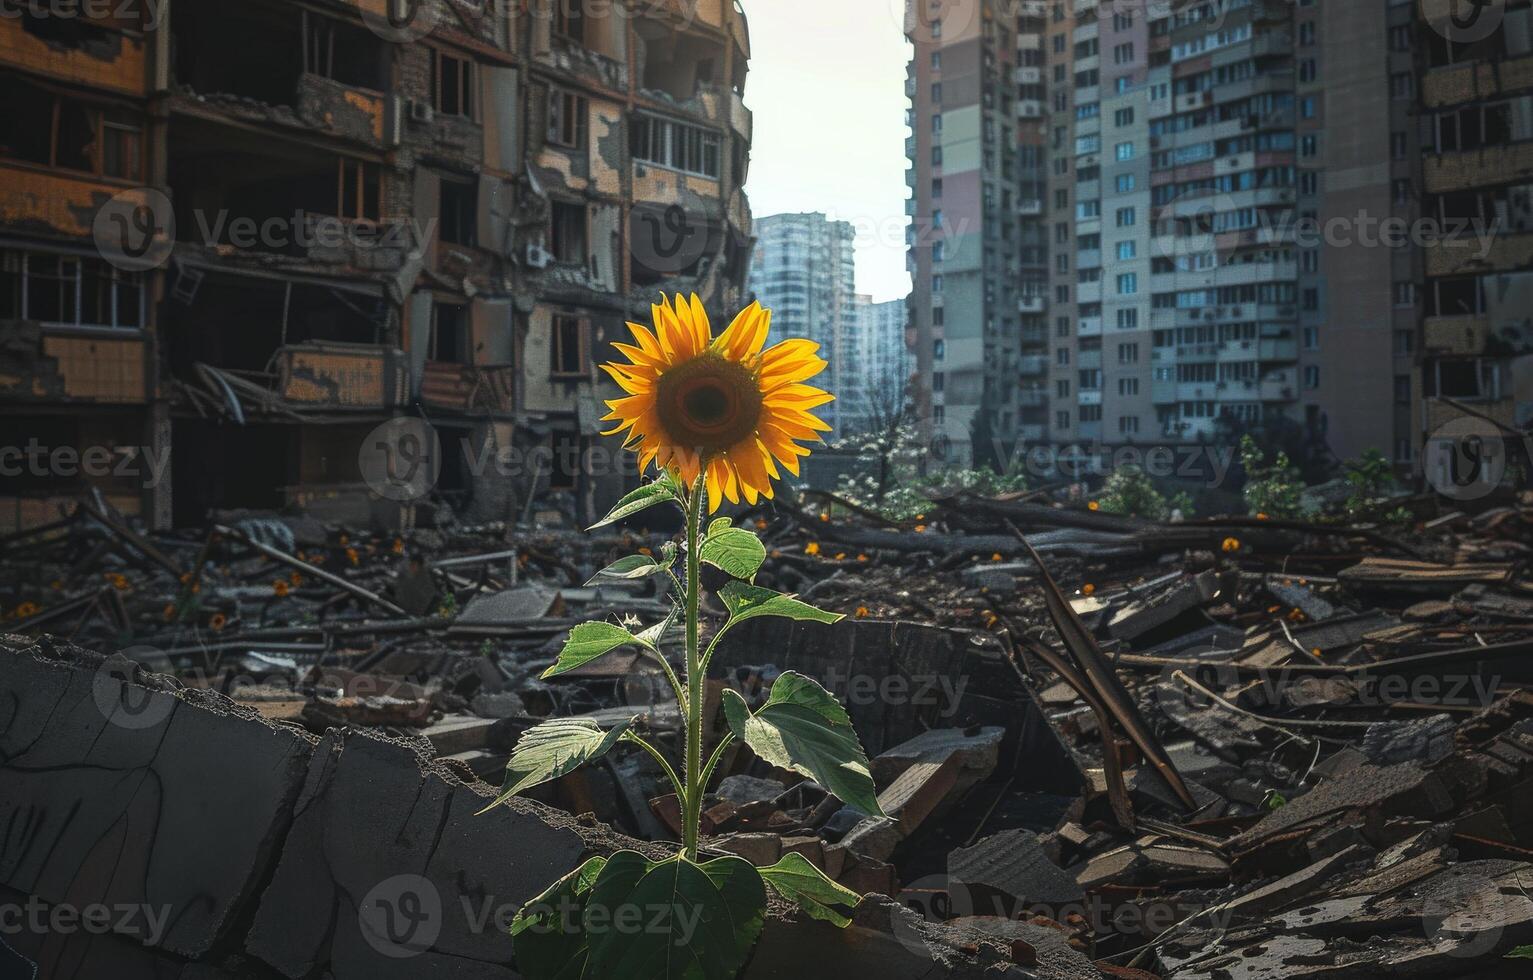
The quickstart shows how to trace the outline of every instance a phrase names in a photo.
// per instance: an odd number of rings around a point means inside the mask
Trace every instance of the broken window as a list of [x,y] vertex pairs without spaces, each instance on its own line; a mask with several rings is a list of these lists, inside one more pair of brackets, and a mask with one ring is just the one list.
[[104,113],[102,120],[102,171],[104,175],[133,181],[141,180],[142,148],[142,128],[129,114],[118,111]]
[[584,265],[588,256],[587,243],[588,215],[587,208],[582,204],[554,201],[551,208],[550,237],[550,248],[557,262]]
[[632,152],[635,159],[713,178],[719,177],[720,148],[721,134],[698,126],[659,117],[641,114],[634,116],[632,128]]
[[588,360],[586,350],[587,346],[588,324],[580,318],[567,315],[555,315],[553,319],[551,351],[551,375],[557,377],[585,377],[588,373],[585,367]]
[[305,69],[304,23],[295,5],[254,3],[243,0],[198,0],[194,3],[180,4],[169,21],[176,82],[204,94],[227,93],[270,105],[296,106],[300,78]]
[[337,215],[342,218],[377,221],[380,215],[380,177],[378,164],[341,158],[339,162],[339,197]]
[[585,15],[583,7],[583,0],[553,0],[553,30],[557,35],[582,45],[585,43]]
[[377,39],[363,30],[305,11],[305,71],[325,77],[346,85],[382,91],[386,86],[382,72],[384,60]]
[[103,109],[18,80],[7,78],[9,102],[6,112],[0,115],[0,156],[80,172],[132,180],[140,179],[142,155],[142,125],[133,113],[115,109]]
[[471,246],[476,240],[476,225],[477,197],[476,186],[472,183],[443,176],[440,181],[440,241]]
[[583,454],[583,441],[577,433],[568,431],[560,431],[550,434],[550,464],[548,486],[548,490],[576,490],[581,468],[580,464]]
[[475,94],[477,77],[476,64],[469,60],[458,58],[441,51],[435,51],[433,78],[433,104],[437,113],[473,120],[477,118],[477,111]]
[[143,321],[142,283],[138,274],[117,269],[98,259],[54,254],[0,251],[0,318],[29,319],[52,325],[117,329],[139,329]]
[[433,315],[430,342],[428,346],[427,359],[432,361],[462,363],[468,363],[468,314],[465,306],[437,302],[433,307]]
[[570,148],[581,148],[585,146],[588,109],[587,99],[574,93],[551,88],[549,98],[547,141],[553,144]]

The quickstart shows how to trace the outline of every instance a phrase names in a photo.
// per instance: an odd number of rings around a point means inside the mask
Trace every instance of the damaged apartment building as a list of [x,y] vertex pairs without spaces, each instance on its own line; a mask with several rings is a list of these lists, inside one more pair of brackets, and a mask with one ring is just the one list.
[[[0,20],[0,69],[8,99],[0,127],[0,403],[8,421],[0,487],[0,530],[56,521],[61,503],[89,490],[153,528],[202,523],[211,510],[301,508],[339,519],[411,520],[368,489],[358,459],[378,425],[403,416],[428,422],[440,441],[438,497],[476,520],[518,518],[536,506],[585,517],[623,487],[612,457],[590,453],[611,389],[595,369],[628,320],[646,320],[660,292],[698,292],[715,317],[740,303],[752,241],[745,182],[752,118],[742,102],[750,48],[744,14],[731,0],[578,4],[565,0],[434,0],[422,5],[389,0],[128,0],[107,20],[17,9]],[[411,446],[390,447],[406,463]]]

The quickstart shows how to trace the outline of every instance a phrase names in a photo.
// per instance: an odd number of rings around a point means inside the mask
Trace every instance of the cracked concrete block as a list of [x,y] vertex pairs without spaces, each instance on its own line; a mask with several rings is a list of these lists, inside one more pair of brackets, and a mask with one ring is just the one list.
[[251,904],[289,821],[312,747],[305,736],[262,720],[255,713],[209,691],[181,691],[169,679],[144,674],[122,657],[105,658],[66,646],[13,640],[0,650],[0,824],[11,829],[0,842],[0,883],[50,903],[139,907],[155,913],[114,921],[112,928],[145,944],[195,958],[230,937],[242,912]]
[[1034,980],[1036,975],[1006,960],[1008,943],[928,920],[916,912],[884,896],[866,896],[855,912],[852,924],[844,930],[826,928],[802,915],[789,920],[769,917],[761,941],[740,980],[800,980],[804,977],[874,977],[885,980]]
[[512,949],[506,926],[520,906],[579,863],[590,850],[570,816],[519,798],[476,817],[490,799],[436,770],[411,747],[361,732],[331,732],[318,748],[277,870],[261,901],[247,941],[247,949],[289,977],[303,977],[322,967],[339,977],[514,976],[508,965]]

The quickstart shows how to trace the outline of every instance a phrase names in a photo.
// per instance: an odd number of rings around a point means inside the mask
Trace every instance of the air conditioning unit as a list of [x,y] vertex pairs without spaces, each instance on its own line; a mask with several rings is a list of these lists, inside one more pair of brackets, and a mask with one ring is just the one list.
[[430,104],[420,100],[409,100],[408,106],[411,121],[422,125],[431,123],[434,119],[434,109]]
[[531,243],[527,246],[526,261],[528,266],[535,269],[545,269],[554,261],[554,257],[541,243]]

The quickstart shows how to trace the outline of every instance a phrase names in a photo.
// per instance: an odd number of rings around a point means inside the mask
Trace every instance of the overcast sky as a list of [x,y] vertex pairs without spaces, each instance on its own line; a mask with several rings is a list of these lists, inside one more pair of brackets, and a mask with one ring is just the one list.
[[749,21],[752,51],[745,101],[754,114],[752,160],[746,187],[756,217],[783,212],[820,211],[857,227],[857,289],[881,301],[905,297],[911,285],[905,267],[904,225],[905,171],[904,81],[909,48],[900,29],[904,0],[741,0]]

